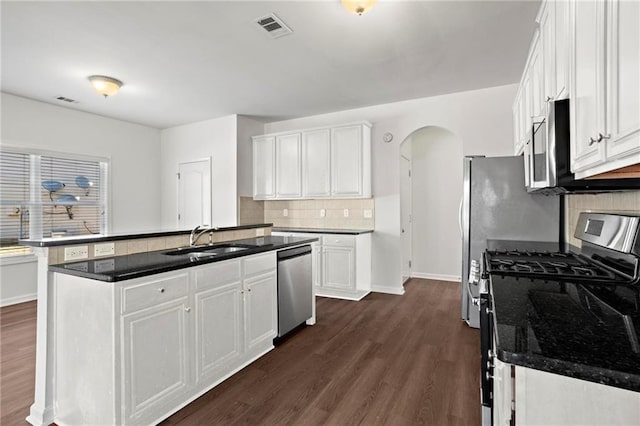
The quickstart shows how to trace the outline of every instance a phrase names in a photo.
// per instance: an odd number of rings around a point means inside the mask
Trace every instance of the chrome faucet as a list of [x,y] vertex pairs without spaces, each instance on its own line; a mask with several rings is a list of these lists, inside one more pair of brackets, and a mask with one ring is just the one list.
[[[206,233],[215,231],[219,228],[215,227],[208,227],[206,226],[201,228],[200,224],[191,231],[189,241],[189,246],[194,246],[197,242],[200,237]],[[210,237],[210,243],[212,242]]]

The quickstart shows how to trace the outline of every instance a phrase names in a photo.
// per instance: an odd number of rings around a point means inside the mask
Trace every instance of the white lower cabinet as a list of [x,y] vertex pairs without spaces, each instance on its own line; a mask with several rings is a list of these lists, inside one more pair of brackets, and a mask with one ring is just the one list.
[[637,425],[640,421],[640,393],[592,382],[524,367],[507,364],[494,359],[493,412],[493,424],[503,426],[553,425],[610,426]]
[[154,424],[165,418],[273,348],[273,340],[277,334],[277,297],[276,252],[270,252],[114,283],[110,283],[55,273],[56,313],[56,358],[55,420],[57,424]]

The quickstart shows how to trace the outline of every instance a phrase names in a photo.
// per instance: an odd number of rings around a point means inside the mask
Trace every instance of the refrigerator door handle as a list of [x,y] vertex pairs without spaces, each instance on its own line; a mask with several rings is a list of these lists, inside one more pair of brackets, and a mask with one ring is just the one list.
[[462,239],[464,238],[463,227],[463,223],[462,225],[463,219],[463,205],[464,197],[462,197],[459,204],[458,219],[458,223],[460,235]]

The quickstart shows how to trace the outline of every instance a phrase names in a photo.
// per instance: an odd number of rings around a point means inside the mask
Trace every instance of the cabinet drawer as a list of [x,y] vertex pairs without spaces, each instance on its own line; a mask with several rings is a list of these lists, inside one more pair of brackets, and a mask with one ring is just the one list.
[[247,257],[243,259],[243,267],[245,276],[253,275],[272,270],[276,269],[276,255],[274,251],[263,254],[257,255]]
[[186,297],[188,293],[188,274],[181,274],[172,277],[159,279],[139,285],[124,288],[122,291],[122,306],[121,308],[123,313],[135,311],[144,308],[167,302],[182,297]]
[[351,235],[340,235],[335,234],[331,235],[324,235],[322,239],[322,244],[327,246],[350,247],[355,247],[355,236]]
[[196,287],[197,290],[208,288],[214,288],[220,285],[241,280],[240,260],[229,260],[201,267],[194,271]]

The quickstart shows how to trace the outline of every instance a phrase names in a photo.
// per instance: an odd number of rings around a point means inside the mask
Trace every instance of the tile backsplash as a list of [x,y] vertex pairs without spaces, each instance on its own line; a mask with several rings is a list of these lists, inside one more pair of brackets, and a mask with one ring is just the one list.
[[599,212],[628,213],[640,214],[640,190],[635,191],[619,192],[596,194],[572,194],[566,196],[566,225],[567,223],[566,235],[567,241],[574,246],[580,247],[580,241],[574,238],[573,234],[576,226],[579,213],[583,211]]
[[[277,227],[314,228],[347,229],[373,229],[375,219],[374,198],[364,199],[291,200],[285,201],[255,201],[248,197],[240,197],[240,224],[259,223],[272,223]],[[348,210],[348,217],[345,217],[345,210]],[[259,216],[262,210],[264,216]],[[324,209],[324,218],[321,214]]]

